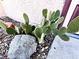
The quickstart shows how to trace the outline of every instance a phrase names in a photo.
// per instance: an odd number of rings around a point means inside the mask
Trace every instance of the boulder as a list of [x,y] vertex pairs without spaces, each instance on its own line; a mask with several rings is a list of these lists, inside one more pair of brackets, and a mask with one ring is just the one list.
[[76,36],[76,38],[73,34],[73,37],[70,33],[70,35],[68,35],[70,39],[69,41],[64,41],[58,36],[55,37],[54,41],[51,46],[51,48],[48,54],[47,59],[79,59],[79,37],[78,39],[79,36]]
[[28,35],[16,35],[12,41],[11,42],[10,47],[8,53],[8,58],[11,59],[30,59],[30,56],[35,52],[36,52],[37,43],[34,41],[36,40],[35,37]]

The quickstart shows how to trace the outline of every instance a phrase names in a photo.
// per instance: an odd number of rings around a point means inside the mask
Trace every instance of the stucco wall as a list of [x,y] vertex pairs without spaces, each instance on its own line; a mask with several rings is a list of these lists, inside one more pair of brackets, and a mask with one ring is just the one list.
[[5,12],[1,3],[0,4],[0,17],[3,16],[5,16]]
[[22,19],[23,19],[22,16],[23,13],[27,13],[30,19],[30,23],[35,24],[40,23],[40,22],[42,19],[42,14],[41,13],[42,9],[46,8],[53,11],[54,10],[58,10],[56,9],[62,10],[62,5],[63,7],[64,0],[4,0],[0,2],[4,5],[3,6],[5,11],[7,15],[16,20],[23,22]]

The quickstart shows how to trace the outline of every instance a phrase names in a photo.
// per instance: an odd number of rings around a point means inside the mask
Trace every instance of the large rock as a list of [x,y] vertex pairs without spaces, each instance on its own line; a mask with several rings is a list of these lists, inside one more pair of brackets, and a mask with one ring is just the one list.
[[70,36],[69,34],[70,40],[69,41],[65,41],[61,40],[59,36],[56,37],[54,41],[48,54],[47,59],[79,59],[79,36],[75,36],[70,34]]
[[37,43],[35,41],[35,37],[33,37],[29,35],[16,35],[14,39],[12,41],[10,45],[10,47],[8,53],[8,57],[11,59],[30,59],[30,56],[35,52],[36,52]]

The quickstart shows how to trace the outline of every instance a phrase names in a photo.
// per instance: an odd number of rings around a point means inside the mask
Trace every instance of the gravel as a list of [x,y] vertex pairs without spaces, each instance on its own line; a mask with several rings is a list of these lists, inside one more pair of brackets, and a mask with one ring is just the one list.
[[[36,52],[32,54],[30,59],[46,59],[49,51],[51,47],[51,45],[53,41],[54,36],[50,34],[46,36],[44,42],[45,43],[39,44],[38,44]],[[0,35],[1,39],[0,40],[0,59],[8,59],[7,57],[8,49],[9,51],[9,46],[13,38],[13,36],[6,34],[6,31],[4,34],[4,32],[1,28],[0,31]],[[2,38],[1,35],[3,32],[3,34]]]
[[38,44],[37,49],[37,50],[33,55],[32,53],[31,59],[46,59],[49,51],[51,47],[51,45],[54,39],[53,40],[54,37],[51,33],[47,35],[46,35],[44,39],[44,43],[40,44]]
[[7,59],[7,54],[9,47],[9,45],[13,37],[14,36],[9,35],[4,31],[1,29],[0,30],[0,59]]

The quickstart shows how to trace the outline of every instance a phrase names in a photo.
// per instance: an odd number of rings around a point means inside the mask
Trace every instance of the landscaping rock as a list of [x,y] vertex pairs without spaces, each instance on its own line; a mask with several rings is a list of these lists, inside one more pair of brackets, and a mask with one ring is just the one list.
[[14,39],[12,41],[10,45],[10,47],[8,53],[8,58],[11,59],[30,59],[30,56],[35,52],[36,52],[37,43],[35,41],[35,37],[33,37],[29,35],[16,35]]
[[[68,41],[64,41],[58,36],[56,36],[53,43],[52,42],[51,48],[48,54],[47,59],[79,59],[79,46],[78,48],[79,44],[79,39],[77,39],[77,37],[79,37],[79,36],[78,36],[77,35],[75,39],[73,35],[73,37],[68,37],[71,39]],[[70,34],[69,36],[71,36]]]

